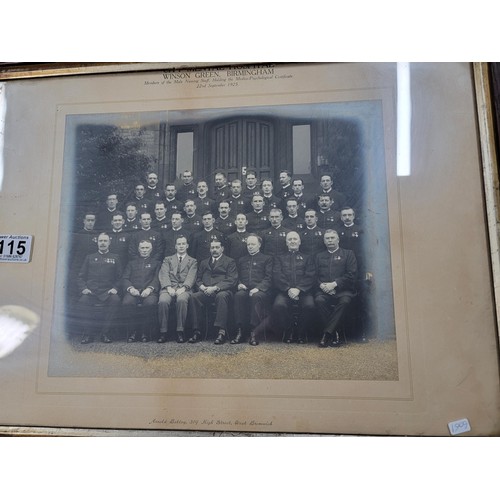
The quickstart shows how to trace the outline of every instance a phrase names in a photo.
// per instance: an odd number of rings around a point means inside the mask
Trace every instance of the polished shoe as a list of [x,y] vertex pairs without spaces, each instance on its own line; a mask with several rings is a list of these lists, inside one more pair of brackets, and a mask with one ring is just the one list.
[[221,329],[220,329],[218,333],[218,335],[215,341],[214,340],[214,344],[219,345],[221,345],[225,343],[226,339],[226,334],[225,330]]
[[112,343],[112,340],[108,335],[104,334],[101,337],[101,341],[104,343]]
[[341,339],[338,333],[339,332],[336,332],[333,337],[333,339],[330,344],[331,347],[339,347],[343,345],[345,343]]
[[89,335],[83,335],[81,340],[81,344],[88,344],[93,342],[93,337]]
[[128,343],[133,343],[137,341],[136,334],[137,333],[133,333],[130,335],[129,336],[127,340]]
[[191,336],[188,340],[188,343],[196,343],[201,341],[201,333],[197,330],[196,329],[193,333],[192,338]]
[[328,347],[330,339],[330,334],[328,333],[323,333],[323,334],[320,341],[317,347],[324,348]]
[[166,333],[160,333],[160,335],[157,340],[157,343],[164,343],[168,340],[167,339]]
[[149,337],[147,335],[143,334],[141,337],[141,342],[145,343],[149,342]]
[[242,342],[243,340],[243,333],[241,328],[238,328],[237,331],[235,338],[230,341],[231,344],[238,344]]
[[257,346],[259,343],[254,332],[251,332],[250,334],[250,338],[249,343],[251,346]]
[[183,331],[178,331],[177,334],[177,343],[184,343],[185,341]]

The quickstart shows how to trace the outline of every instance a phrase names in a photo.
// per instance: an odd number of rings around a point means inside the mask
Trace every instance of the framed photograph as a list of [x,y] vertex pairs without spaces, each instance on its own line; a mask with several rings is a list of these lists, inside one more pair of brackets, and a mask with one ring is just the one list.
[[[6,79],[0,86],[3,107],[2,252],[2,305],[6,321],[30,325],[0,361],[0,425],[87,429],[403,435],[490,435],[498,433],[498,352],[490,236],[492,215],[480,148],[473,68],[470,64],[320,63],[312,64],[194,65],[121,68],[118,72],[31,79]],[[193,266],[192,278],[179,278],[184,253]],[[14,256],[29,243],[29,257]]]

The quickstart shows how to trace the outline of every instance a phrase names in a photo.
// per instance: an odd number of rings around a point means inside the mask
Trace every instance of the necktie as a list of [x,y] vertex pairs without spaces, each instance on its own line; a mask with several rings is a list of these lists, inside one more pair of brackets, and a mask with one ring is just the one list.
[[176,275],[177,279],[180,280],[180,275],[181,265],[183,258],[181,255],[179,258],[179,260]]

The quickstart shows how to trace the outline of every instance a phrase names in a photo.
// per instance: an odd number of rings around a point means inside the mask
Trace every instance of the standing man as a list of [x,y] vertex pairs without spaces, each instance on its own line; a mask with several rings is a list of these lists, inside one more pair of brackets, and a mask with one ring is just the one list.
[[231,211],[230,206],[227,200],[223,200],[218,203],[218,210],[219,216],[215,220],[214,227],[223,234],[225,239],[236,230],[235,221],[229,216]]
[[203,214],[202,219],[203,229],[193,234],[191,238],[191,254],[197,261],[199,264],[210,256],[210,249],[212,240],[224,241],[224,237],[222,233],[214,228],[214,220],[213,213],[207,212]]
[[246,214],[240,213],[236,215],[235,223],[236,231],[227,236],[225,244],[226,254],[237,262],[238,262],[239,258],[247,255],[247,238],[249,234],[246,230],[247,224]]
[[256,172],[250,170],[246,172],[245,181],[245,187],[243,190],[242,195],[246,202],[250,203],[254,195],[258,192],[260,193],[258,185],[258,181],[257,179]]
[[185,237],[188,244],[190,241],[191,235],[190,231],[186,230],[183,225],[184,218],[180,212],[173,212],[171,215],[171,227],[163,233],[164,245],[164,253],[165,257],[173,255],[176,251],[176,242],[179,237]]
[[320,184],[321,188],[318,194],[319,195],[327,194],[330,197],[332,210],[339,212],[341,208],[345,206],[346,202],[346,197],[342,192],[336,191],[333,187],[333,179],[331,174],[323,174],[320,179]]
[[186,254],[189,246],[187,238],[181,235],[176,238],[175,243],[176,252],[172,255],[165,257],[159,273],[159,279],[161,287],[159,302],[159,314],[160,334],[158,339],[158,343],[163,343],[167,341],[170,308],[175,306],[176,316],[176,328],[177,342],[181,343],[185,342],[184,334],[188,310],[189,300],[196,281],[197,267],[197,263],[195,259]]
[[132,233],[131,234],[129,240],[129,260],[139,256],[139,242],[143,240],[147,240],[151,242],[153,248],[151,256],[161,262],[164,256],[164,244],[162,236],[160,232],[151,228],[152,218],[150,213],[145,212],[140,215],[140,229]]
[[215,204],[214,200],[208,197],[208,183],[204,180],[200,180],[197,184],[197,196],[193,200],[195,203],[197,212],[202,213],[207,211],[211,211],[211,212],[215,210]]
[[111,223],[113,229],[108,233],[110,238],[110,252],[119,255],[122,266],[126,266],[128,259],[128,251],[130,234],[123,229],[125,219],[123,213],[119,212],[113,216]]
[[182,184],[179,188],[177,193],[177,197],[180,201],[184,202],[188,199],[194,199],[197,193],[196,188],[193,177],[193,172],[186,170],[181,175],[182,180]]
[[290,230],[300,232],[304,229],[305,223],[304,219],[298,215],[298,203],[294,196],[291,196],[286,199],[286,206],[287,214],[283,221],[283,226]]
[[154,209],[155,217],[152,222],[151,227],[161,233],[165,232],[169,227],[169,220],[166,214],[166,209],[164,200],[159,200],[154,203]]
[[231,344],[237,344],[243,341],[246,333],[247,325],[249,325],[249,344],[253,346],[258,345],[258,340],[255,334],[255,329],[266,316],[271,298],[270,294],[272,282],[273,260],[271,256],[260,253],[262,238],[254,234],[250,234],[247,239],[247,255],[240,258],[238,262],[238,281],[237,290],[234,297],[234,311],[237,330],[235,338],[231,340]]
[[235,260],[223,255],[224,249],[221,240],[213,240],[210,244],[210,257],[202,261],[198,268],[196,284],[198,291],[192,295],[193,315],[193,335],[187,342],[194,343],[201,341],[202,308],[214,301],[216,310],[216,317],[213,325],[218,329],[218,334],[214,343],[218,345],[225,343],[227,335],[229,315],[233,292],[237,284],[238,274]]
[[153,204],[163,198],[163,194],[158,186],[158,176],[155,172],[151,172],[147,174],[146,180],[147,186],[145,192],[145,198],[149,200]]
[[288,199],[293,199],[297,201],[298,207],[298,213],[300,217],[303,217],[307,208],[311,207],[314,203],[304,194],[304,188],[305,188],[303,180],[304,179],[296,178],[292,181],[292,185],[293,195]]
[[216,203],[220,203],[222,201],[227,199],[231,195],[230,189],[227,183],[227,178],[224,172],[216,172],[214,179],[214,184],[215,184],[212,197]]
[[116,193],[112,193],[107,195],[106,202],[106,206],[101,210],[97,214],[96,221],[96,225],[95,229],[99,231],[107,231],[111,230],[111,221],[114,214],[118,212],[118,197]]
[[332,209],[332,201],[329,194],[320,194],[318,198],[318,205],[319,211],[317,212],[318,220],[318,225],[325,229],[336,229],[340,220],[340,212]]
[[140,227],[138,216],[138,212],[137,207],[135,203],[131,202],[126,205],[126,219],[123,228],[125,231],[130,232],[138,230]]
[[248,208],[250,205],[245,199],[242,195],[242,185],[241,180],[236,179],[231,182],[230,191],[231,189],[231,194],[228,200],[232,213],[246,213]]
[[271,208],[280,208],[282,200],[273,194],[273,184],[272,180],[268,179],[264,179],[261,184],[262,188],[262,193],[264,201],[265,211],[269,212]]
[[165,195],[165,199],[164,197],[166,211],[168,217],[173,212],[182,210],[184,206],[184,202],[177,198],[177,191],[175,186],[172,182],[166,185],[164,191]]
[[317,217],[315,209],[308,209],[305,213],[305,227],[301,233],[301,251],[307,255],[314,255],[325,250],[326,248],[324,244],[324,234],[325,230],[317,226]]
[[287,253],[276,257],[274,263],[273,283],[278,292],[272,308],[272,322],[278,330],[288,332],[285,338],[286,343],[294,342],[290,310],[293,304],[298,304],[300,311],[300,317],[298,327],[298,343],[305,343],[308,331],[313,323],[314,313],[314,301],[312,293],[315,276],[314,259],[300,252],[301,239],[297,232],[291,231],[286,236]]
[[253,210],[247,214],[247,219],[248,223],[247,230],[255,233],[260,232],[270,227],[270,223],[268,219],[268,215],[266,211],[264,211],[264,202],[263,197],[259,192],[253,195],[251,203]]
[[288,250],[286,242],[286,235],[290,231],[282,226],[283,217],[281,209],[276,208],[270,210],[269,217],[271,227],[261,232],[261,236],[263,240],[263,253],[273,256],[273,257],[287,253]]
[[[97,252],[87,255],[79,273],[77,283],[81,294],[78,303],[78,322],[84,332],[80,343],[85,344],[93,342],[95,332],[99,330],[102,343],[112,343],[110,331],[120,307],[120,298],[118,293],[122,271],[122,266],[118,255],[109,252],[110,238],[106,233],[100,233],[97,240]],[[95,325],[95,305],[103,309],[104,315],[102,325]]]
[[152,257],[153,244],[148,240],[141,240],[138,245],[138,257],[128,262],[122,277],[124,296],[122,303],[124,318],[129,330],[127,339],[129,343],[137,341],[137,329],[141,328],[141,342],[148,342],[156,322],[158,297],[160,286],[158,276],[161,263]]
[[286,170],[281,170],[279,176],[279,181],[281,186],[280,190],[276,194],[276,196],[281,199],[282,203],[282,207],[284,208],[284,204],[287,198],[293,195],[293,190],[291,184],[292,177],[290,171]]
[[315,294],[314,301],[322,322],[322,336],[318,346],[324,348],[330,345],[336,347],[341,344],[337,334],[337,329],[352,298],[356,295],[355,284],[357,273],[357,265],[355,256],[353,252],[339,247],[339,235],[334,229],[326,229],[324,239],[327,250],[316,255],[316,268],[318,289]]
[[190,199],[187,199],[184,205],[184,211],[186,215],[184,218],[184,226],[186,230],[190,231],[192,234],[202,229],[203,230],[202,217],[196,213],[196,205],[194,201]]
[[139,183],[134,186],[134,194],[132,199],[127,203],[133,203],[136,205],[139,215],[145,212],[149,212],[151,209],[151,202],[145,196],[145,189],[146,191],[145,184]]

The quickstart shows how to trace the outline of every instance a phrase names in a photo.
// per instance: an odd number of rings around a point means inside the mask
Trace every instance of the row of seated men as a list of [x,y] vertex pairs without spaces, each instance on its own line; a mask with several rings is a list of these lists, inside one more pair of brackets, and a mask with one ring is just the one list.
[[[150,341],[152,334],[160,344],[170,337],[180,343],[201,341],[206,307],[213,307],[215,314],[213,324],[217,331],[215,344],[250,342],[253,347],[269,335],[287,333],[284,340],[305,343],[315,329],[319,327],[321,335],[318,345],[324,347],[339,345],[337,331],[352,299],[357,295],[358,267],[354,251],[340,247],[339,233],[332,229],[326,229],[323,235],[325,250],[310,256],[301,251],[301,236],[295,231],[288,231],[285,237],[286,253],[273,256],[262,253],[262,237],[252,233],[246,237],[246,254],[236,260],[226,255],[223,242],[218,239],[210,240],[208,257],[199,261],[188,254],[189,243],[185,236],[178,236],[175,241],[175,252],[161,261],[152,256],[154,244],[145,239],[138,242],[139,256],[129,261],[123,269],[119,256],[109,251],[111,241],[108,233],[99,233],[97,241],[97,251],[87,256],[78,274],[77,283],[80,294],[77,303],[77,322],[83,333],[81,341],[84,345],[93,341],[97,334],[104,343],[112,342],[111,328],[117,325],[128,326],[127,337],[129,342]],[[293,340],[291,325],[294,309],[297,314],[297,336]],[[102,311],[97,323],[96,306]],[[175,334],[168,329],[175,324]]]

